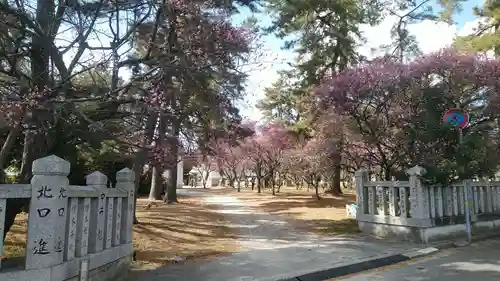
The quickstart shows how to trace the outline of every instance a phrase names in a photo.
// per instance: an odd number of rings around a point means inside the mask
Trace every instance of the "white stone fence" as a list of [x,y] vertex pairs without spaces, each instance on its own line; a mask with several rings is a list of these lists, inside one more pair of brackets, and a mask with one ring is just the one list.
[[357,171],[355,177],[358,209],[356,217],[361,230],[365,232],[369,232],[379,236],[401,236],[405,239],[425,242],[442,239],[452,236],[460,235],[465,233],[465,188],[469,189],[470,212],[474,228],[500,228],[500,182],[494,181],[477,181],[467,180],[447,186],[429,186],[422,184],[420,177],[425,173],[425,169],[417,166],[408,170],[409,181],[368,181],[368,173],[364,170]]
[[[80,275],[86,275],[95,270],[112,270],[110,264],[119,262],[122,270],[127,267],[133,250],[132,243],[132,233],[134,209],[134,173],[126,167],[116,174],[117,183],[115,188],[106,188],[107,177],[98,171],[86,176],[87,186],[70,186],[67,176],[70,171],[70,163],[54,155],[33,161],[31,184],[0,184],[0,227],[4,225],[5,219],[6,202],[8,198],[30,198],[25,264],[25,268],[13,270],[9,269],[0,271],[0,281],[20,280],[47,281],[75,280]],[[0,241],[0,252],[3,256],[3,243]],[[106,280],[101,273],[100,280]],[[3,226],[0,235],[4,232]]]

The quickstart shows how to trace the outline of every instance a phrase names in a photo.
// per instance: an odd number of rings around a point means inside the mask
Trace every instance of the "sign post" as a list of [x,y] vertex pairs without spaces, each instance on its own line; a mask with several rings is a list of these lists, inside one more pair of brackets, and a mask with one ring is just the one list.
[[[463,141],[463,130],[469,123],[469,116],[467,112],[458,108],[453,108],[448,110],[447,110],[443,117],[443,123],[449,124],[457,128],[458,132],[458,136],[459,146]],[[472,242],[471,228],[470,207],[472,200],[472,193],[469,189],[470,185],[467,180],[463,181],[464,187],[464,203],[466,226],[467,240],[468,244]],[[459,168],[462,169],[462,167]]]

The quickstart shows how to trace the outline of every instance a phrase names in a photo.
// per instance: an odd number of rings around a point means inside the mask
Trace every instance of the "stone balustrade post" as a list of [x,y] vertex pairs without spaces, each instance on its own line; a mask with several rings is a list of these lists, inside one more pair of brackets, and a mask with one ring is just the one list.
[[106,208],[107,178],[103,173],[96,171],[87,176],[86,179],[87,185],[92,187],[99,193],[98,198],[93,200],[91,210],[91,217],[89,239],[89,249],[90,253],[94,253],[102,251],[104,247],[105,223]]
[[54,155],[53,155],[33,161],[32,170],[33,176],[31,180],[31,199],[29,211],[28,230],[28,236],[26,254],[26,269],[31,269],[44,268],[60,264],[64,261],[65,237],[66,229],[68,200],[67,191],[69,187],[69,183],[67,176],[70,171],[70,163]]
[[134,210],[135,198],[135,186],[134,182],[135,176],[133,171],[128,168],[124,168],[117,173],[116,177],[117,183],[116,187],[128,193],[128,197],[123,198],[122,205],[122,214],[121,229],[122,233],[120,238],[122,244],[132,243],[133,223],[135,208]]
[[361,214],[365,214],[368,208],[368,204],[367,191],[365,187],[364,189],[364,185],[368,180],[368,173],[366,170],[362,169],[355,172],[355,178],[356,192],[357,204],[358,208],[357,211],[357,215]]
[[183,177],[184,173],[183,169],[184,165],[182,156],[180,156],[178,157],[177,170],[177,179],[176,188],[183,188],[184,184],[184,181]]
[[424,168],[417,165],[409,169],[405,172],[409,175],[410,195],[411,217],[419,219],[430,219],[430,214],[428,190],[422,183],[420,178],[427,172]]

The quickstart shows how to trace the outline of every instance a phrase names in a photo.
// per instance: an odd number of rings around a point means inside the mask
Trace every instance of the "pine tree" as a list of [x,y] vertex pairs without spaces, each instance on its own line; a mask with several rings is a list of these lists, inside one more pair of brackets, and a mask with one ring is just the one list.
[[457,48],[463,50],[477,52],[482,52],[493,51],[495,56],[498,57],[500,53],[500,33],[499,29],[500,23],[500,1],[496,0],[487,0],[481,8],[478,7],[474,8],[474,14],[481,18],[478,26],[473,34],[466,36],[459,37],[455,40],[454,45]]

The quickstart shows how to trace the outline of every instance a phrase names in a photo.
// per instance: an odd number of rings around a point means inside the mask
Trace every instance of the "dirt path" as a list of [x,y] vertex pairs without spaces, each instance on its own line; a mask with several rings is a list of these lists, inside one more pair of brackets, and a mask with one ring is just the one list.
[[304,242],[314,239],[311,235],[305,234],[295,229],[281,217],[263,212],[257,212],[253,209],[249,208],[247,203],[237,198],[231,196],[211,195],[207,194],[204,198],[208,205],[209,204],[220,206],[220,213],[224,214],[228,220],[232,222],[232,227],[236,228],[240,238],[240,246],[245,250],[276,249],[290,246],[291,244],[296,245],[300,241]]
[[[241,281],[248,280],[273,281],[335,266],[366,258],[390,254],[416,248],[414,245],[405,245],[369,240],[365,238],[347,237],[324,237],[302,233],[294,229],[280,217],[266,213],[256,212],[247,206],[245,202],[231,196],[215,195],[202,191],[204,200],[209,204],[217,205],[219,210],[231,223],[231,227],[236,229],[240,236],[239,242],[244,251],[210,261],[189,262],[184,264],[177,264],[155,270],[140,272],[134,280],[144,280],[161,281],[165,280],[214,281]],[[178,191],[185,195],[202,195],[195,190],[184,189]]]

